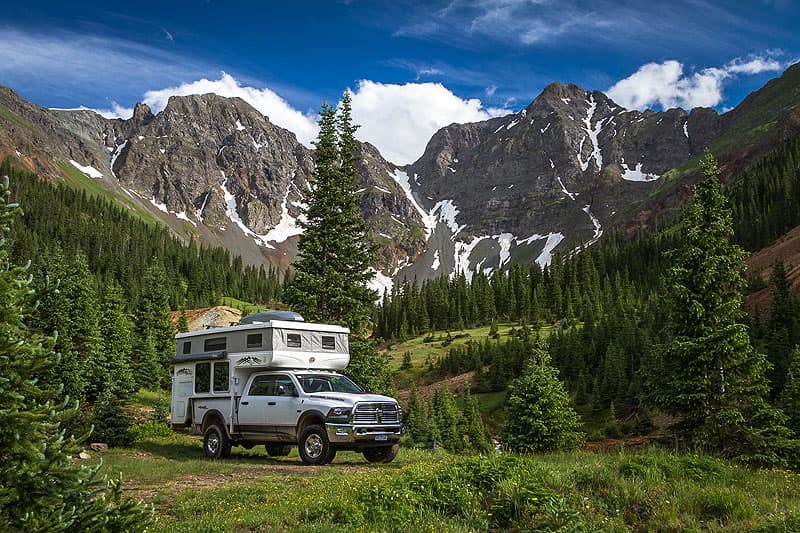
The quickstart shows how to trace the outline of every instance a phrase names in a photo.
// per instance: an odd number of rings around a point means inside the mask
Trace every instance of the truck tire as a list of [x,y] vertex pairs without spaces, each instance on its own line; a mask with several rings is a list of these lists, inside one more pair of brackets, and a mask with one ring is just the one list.
[[266,443],[265,447],[267,454],[271,457],[287,456],[291,452],[292,446],[288,444],[274,443]]
[[362,453],[367,461],[373,463],[389,463],[395,458],[399,450],[399,444],[394,444],[394,445],[370,448],[364,449]]
[[213,459],[219,459],[229,457],[231,450],[231,442],[223,428],[215,424],[211,424],[204,433],[203,446],[206,457]]
[[331,446],[324,428],[318,425],[310,425],[303,429],[298,440],[298,449],[301,460],[308,465],[322,465],[326,464],[332,460],[336,452]]

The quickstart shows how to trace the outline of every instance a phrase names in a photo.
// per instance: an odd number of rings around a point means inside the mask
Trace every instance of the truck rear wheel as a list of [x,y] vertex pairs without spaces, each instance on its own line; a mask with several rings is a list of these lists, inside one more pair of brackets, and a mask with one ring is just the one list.
[[265,447],[267,454],[271,457],[287,456],[291,452],[292,446],[288,444],[272,443],[266,443]]
[[206,457],[213,459],[219,459],[229,457],[231,450],[231,443],[224,429],[212,423],[206,430],[204,435],[203,446]]
[[362,453],[367,461],[373,463],[389,463],[395,458],[399,450],[399,445],[395,444],[394,445],[370,448],[364,449]]
[[302,461],[308,465],[323,465],[333,460],[336,450],[332,448],[324,428],[318,425],[309,425],[302,431],[298,440],[298,450]]

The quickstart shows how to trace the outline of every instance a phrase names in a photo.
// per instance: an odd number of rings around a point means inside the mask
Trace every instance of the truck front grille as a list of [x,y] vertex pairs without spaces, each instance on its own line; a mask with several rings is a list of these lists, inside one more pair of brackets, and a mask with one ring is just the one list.
[[363,403],[357,404],[354,411],[353,420],[355,424],[387,424],[400,422],[397,404],[387,402],[385,403]]

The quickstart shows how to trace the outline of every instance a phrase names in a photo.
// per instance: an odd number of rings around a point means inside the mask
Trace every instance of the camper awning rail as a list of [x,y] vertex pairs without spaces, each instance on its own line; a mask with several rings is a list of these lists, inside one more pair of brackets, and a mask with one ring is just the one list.
[[200,353],[180,354],[173,357],[172,362],[177,363],[191,361],[197,361],[212,360],[225,359],[227,356],[227,352],[225,350],[212,352]]

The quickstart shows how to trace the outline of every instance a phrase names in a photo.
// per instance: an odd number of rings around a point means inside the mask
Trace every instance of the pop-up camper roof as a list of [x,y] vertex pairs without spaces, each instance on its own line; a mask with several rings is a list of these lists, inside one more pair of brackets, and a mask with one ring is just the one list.
[[[248,316],[238,325],[177,334],[177,351],[173,363],[214,359],[229,359],[236,366],[275,368],[311,368],[333,370],[343,370],[349,362],[348,328],[327,324],[305,323],[297,313],[283,312],[279,315],[275,311]],[[289,320],[279,320],[278,316]]]

